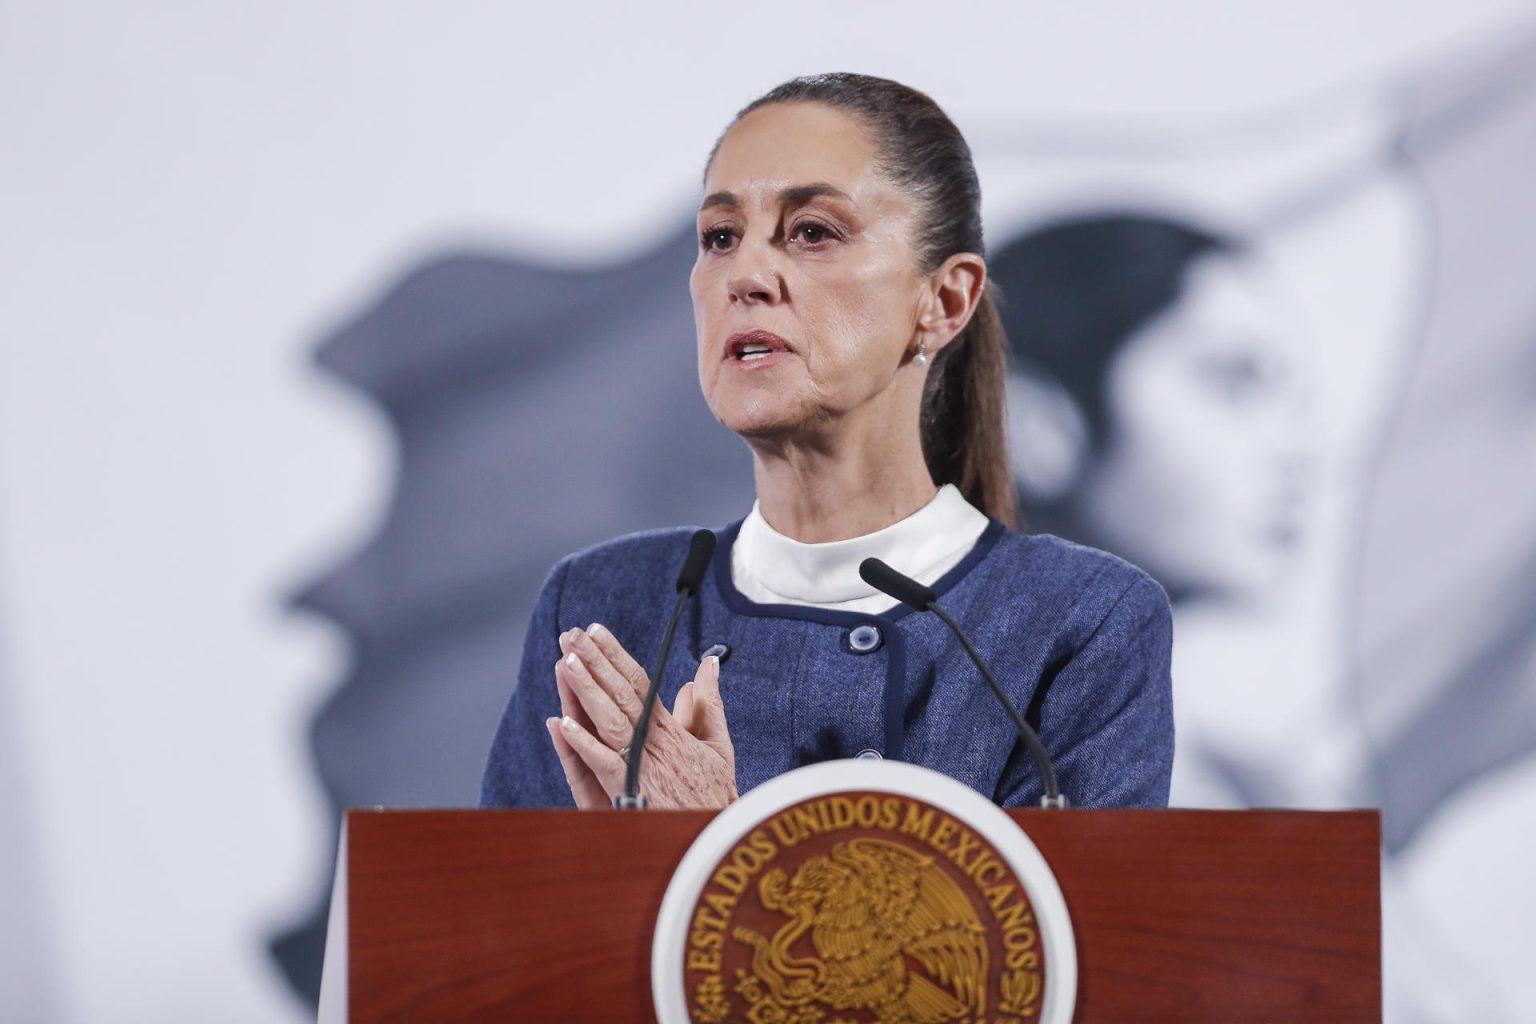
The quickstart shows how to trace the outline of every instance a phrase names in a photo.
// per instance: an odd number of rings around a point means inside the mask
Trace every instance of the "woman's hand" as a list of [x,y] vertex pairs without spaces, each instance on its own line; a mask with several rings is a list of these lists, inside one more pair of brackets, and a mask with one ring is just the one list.
[[[647,674],[605,627],[595,624],[586,630],[571,629],[558,638],[563,656],[554,669],[563,717],[548,719],[546,723],[577,805],[583,808],[611,807],[613,798],[623,792],[627,763],[620,752],[628,746],[649,685]],[[734,748],[730,739],[718,683],[719,659],[704,658],[694,680],[682,688],[670,713],[658,702],[652,716],[640,776],[640,789],[651,808],[721,808],[736,799]]]

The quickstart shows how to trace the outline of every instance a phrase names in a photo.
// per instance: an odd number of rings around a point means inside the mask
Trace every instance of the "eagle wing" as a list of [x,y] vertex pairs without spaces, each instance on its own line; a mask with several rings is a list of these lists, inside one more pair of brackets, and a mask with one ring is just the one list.
[[839,844],[830,854],[808,863],[797,876],[796,884],[817,890],[820,896],[811,936],[814,947],[827,966],[825,997],[835,1008],[874,1007],[897,1000],[906,986],[907,971],[900,946],[886,922],[898,908],[916,898],[916,876],[909,870],[887,871],[888,865],[849,852],[846,844]]
[[899,964],[899,953],[913,957],[932,978],[932,982],[912,973],[905,994],[913,1019],[920,1021],[948,1020],[965,1013],[984,1014],[987,956],[984,931],[970,900],[933,858],[884,839],[862,837],[837,846],[830,859],[853,884],[839,886],[821,906],[826,918],[818,917],[815,940],[819,950],[827,942],[823,957],[836,951],[857,956],[859,948]]

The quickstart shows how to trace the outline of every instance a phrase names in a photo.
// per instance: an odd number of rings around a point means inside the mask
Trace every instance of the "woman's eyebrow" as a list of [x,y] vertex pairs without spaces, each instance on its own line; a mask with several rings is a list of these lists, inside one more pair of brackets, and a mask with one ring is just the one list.
[[828,196],[844,200],[857,205],[849,194],[833,185],[825,182],[817,182],[809,184],[788,187],[780,191],[778,197],[781,203],[788,205],[801,205],[818,197]]
[[[809,184],[790,186],[780,190],[776,197],[781,205],[800,206],[816,198],[830,196],[857,205],[851,196],[843,190],[829,183],[823,182],[814,182]],[[701,204],[700,211],[715,207],[739,208],[741,204],[740,199],[732,192],[716,192],[706,197]]]

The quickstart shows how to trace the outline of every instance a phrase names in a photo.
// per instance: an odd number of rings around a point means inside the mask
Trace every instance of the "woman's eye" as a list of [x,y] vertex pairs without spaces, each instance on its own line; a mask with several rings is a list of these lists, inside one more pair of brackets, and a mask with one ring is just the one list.
[[823,225],[812,223],[804,223],[795,227],[792,232],[791,238],[809,245],[816,245],[833,237],[831,231]]
[[725,228],[716,228],[705,231],[701,234],[701,247],[707,251],[723,251],[729,249],[735,240],[733,232]]
[[1273,375],[1257,356],[1239,353],[1210,356],[1201,361],[1199,369],[1208,386],[1228,400],[1241,403],[1250,400],[1263,391]]

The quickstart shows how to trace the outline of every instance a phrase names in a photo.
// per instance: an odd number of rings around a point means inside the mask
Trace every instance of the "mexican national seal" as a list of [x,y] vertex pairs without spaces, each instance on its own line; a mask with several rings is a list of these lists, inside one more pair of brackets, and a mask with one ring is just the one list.
[[1045,861],[1017,825],[1000,809],[957,782],[925,769],[903,764],[842,761],[801,768],[759,788],[717,818],[696,841],[675,875],[659,916],[653,959],[653,986],[661,1022],[779,1024],[1066,1024],[1075,1001],[1075,956],[1064,902]]

